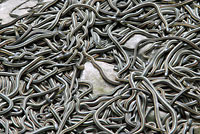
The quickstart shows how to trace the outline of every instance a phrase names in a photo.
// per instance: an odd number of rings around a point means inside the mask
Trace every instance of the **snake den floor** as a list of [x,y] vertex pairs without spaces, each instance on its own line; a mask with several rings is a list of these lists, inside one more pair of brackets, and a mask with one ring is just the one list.
[[[12,9],[8,6],[9,14],[13,19],[6,24],[1,14],[0,29],[0,134],[200,134],[200,0],[194,0],[50,0],[46,1],[38,0],[26,0],[19,4],[20,0],[15,0],[18,4]],[[0,14],[6,13],[5,3],[9,1],[0,1]],[[23,6],[28,2],[35,2],[34,6]],[[24,12],[17,15],[16,10]]]

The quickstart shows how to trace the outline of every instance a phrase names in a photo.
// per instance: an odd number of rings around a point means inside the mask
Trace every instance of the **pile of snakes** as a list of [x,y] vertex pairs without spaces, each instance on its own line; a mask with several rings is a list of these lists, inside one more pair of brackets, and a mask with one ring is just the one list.
[[[179,134],[193,134],[196,127],[200,125],[200,29],[200,2],[197,0],[174,1],[158,0],[53,0],[52,2],[44,4],[39,4],[22,16],[18,16],[11,22],[4,24],[0,24],[0,133],[9,134],[81,134]],[[114,86],[114,90],[108,94],[94,95],[92,83],[80,80],[80,77],[85,67],[85,62],[90,62],[98,71],[106,83]],[[105,62],[114,65],[114,69],[117,73],[115,80],[109,78],[98,64],[97,61]],[[128,40],[136,34],[144,35],[147,38],[142,40],[133,48],[129,48],[125,44]]]

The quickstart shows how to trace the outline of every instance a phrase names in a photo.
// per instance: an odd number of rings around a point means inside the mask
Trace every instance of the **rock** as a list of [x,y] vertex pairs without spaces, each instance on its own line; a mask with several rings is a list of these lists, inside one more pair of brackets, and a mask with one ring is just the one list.
[[[0,19],[2,19],[2,21],[0,21],[3,24],[7,23],[15,19],[13,18],[8,14],[15,8],[15,7],[21,4],[22,4],[21,6],[15,10],[14,11],[13,13],[17,15],[22,15],[26,13],[27,13],[27,12],[30,8],[31,7],[35,6],[37,3],[37,1],[35,0],[30,0],[26,2],[26,0],[4,0],[6,1],[2,1],[0,4]],[[43,0],[43,2],[48,2],[53,0]],[[21,3],[25,3],[23,4]]]
[[[109,84],[105,81],[104,81],[99,72],[92,64],[91,62],[86,62],[84,66],[85,66],[85,67],[81,75],[80,80],[83,81],[89,82],[93,84],[93,93],[94,95],[103,94],[109,93],[113,91],[114,88],[115,87]],[[114,66],[114,65],[103,62],[97,61],[96,62],[103,70],[105,74],[109,79],[114,80],[115,80],[116,72],[113,70]]]
[[127,48],[134,49],[138,43],[142,40],[147,39],[147,37],[140,34],[136,34],[134,35],[127,41],[125,41],[127,42],[123,45],[126,46]]
[[[146,119],[148,123],[149,122],[156,122],[154,109],[152,110],[151,111],[148,115]],[[166,114],[165,112],[161,111],[159,112],[161,120],[165,118]]]
[[200,134],[200,126],[195,126],[194,129],[194,134]]
[[43,2],[50,2],[54,0],[52,0],[43,0]]

